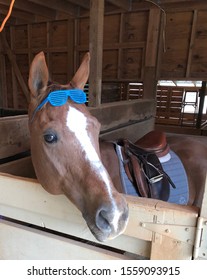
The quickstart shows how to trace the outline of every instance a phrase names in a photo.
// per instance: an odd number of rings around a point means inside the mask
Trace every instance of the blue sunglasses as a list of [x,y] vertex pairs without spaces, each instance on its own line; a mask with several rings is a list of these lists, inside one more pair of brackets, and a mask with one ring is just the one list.
[[58,107],[63,105],[67,103],[68,97],[73,101],[76,103],[81,104],[85,103],[87,101],[85,92],[80,89],[69,89],[67,90],[59,90],[50,92],[48,96],[40,103],[34,111],[33,114],[31,121],[33,121],[35,115],[37,111],[39,111],[48,101],[52,106],[56,107],[57,105]]

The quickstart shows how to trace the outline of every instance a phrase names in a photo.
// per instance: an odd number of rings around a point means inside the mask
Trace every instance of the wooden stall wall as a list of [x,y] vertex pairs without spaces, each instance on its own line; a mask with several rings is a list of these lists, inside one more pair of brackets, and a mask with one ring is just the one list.
[[[146,11],[121,13],[105,15],[104,22],[103,51],[102,82],[102,103],[122,100],[127,98],[129,82],[143,82],[145,54],[147,39],[147,32],[149,17],[149,10]],[[76,20],[76,25],[75,23],[76,31],[75,44],[76,64],[78,64],[84,52],[88,51],[89,41],[89,17],[85,17]]]
[[186,79],[190,80],[193,79],[206,80],[207,72],[207,56],[206,52],[207,36],[207,24],[206,26],[207,9],[201,10],[193,9],[186,11],[183,10],[179,11],[171,11],[171,10],[166,13],[166,23],[163,27],[163,31],[165,35],[163,43],[163,46],[165,50],[161,52],[161,54],[158,72],[158,79]]
[[[147,37],[148,15],[150,11],[142,11],[144,12],[122,13],[111,15],[106,15],[104,19],[104,29],[103,52],[103,82],[111,81],[113,82],[122,81],[141,81],[143,78],[142,68],[144,61],[145,49]],[[75,50],[77,58],[77,64],[79,61],[82,53],[88,50],[89,42],[89,17],[76,19],[76,25],[77,35],[75,39]]]
[[[156,81],[155,77],[158,45],[160,18],[160,10],[156,8],[151,9],[146,9],[141,11],[123,12],[105,15],[104,22],[103,51],[102,82],[102,102],[109,102],[130,99],[130,95],[131,83],[135,83],[132,87],[140,93],[140,83],[144,83],[144,89],[142,87],[141,91],[144,91],[144,97],[147,98],[155,99],[156,91]],[[77,55],[77,61],[80,60],[83,51],[86,51],[89,43],[89,18],[86,17],[81,19],[76,20],[77,35],[75,43],[75,51]],[[140,98],[140,94],[136,96]],[[149,84],[149,78],[151,81]]]
[[74,20],[62,20],[58,21],[18,25],[7,28],[5,34],[1,34],[1,57],[0,55],[1,63],[1,81],[3,81],[3,86],[1,82],[1,92],[3,92],[3,97],[0,105],[5,108],[22,108],[26,109],[28,105],[29,96],[27,84],[29,71],[29,67],[35,54],[41,51],[45,53],[52,80],[62,83],[68,82],[74,71],[73,55],[74,39]]
[[[6,29],[5,37],[7,42],[1,38],[1,68],[5,71],[1,71],[1,80],[4,84],[2,86],[3,97],[1,101],[1,106],[12,108],[27,108],[27,100],[25,90],[25,85],[27,85],[29,66],[35,54],[42,50],[45,52],[52,79],[64,84],[70,79],[77,68],[84,53],[89,50],[89,16],[75,19],[35,23],[12,26]],[[102,82],[102,103],[128,99],[128,86],[129,82],[143,82],[144,76],[144,71],[148,34],[148,26],[150,11],[145,9],[145,11],[123,12],[105,15],[104,20],[104,24]]]
[[[106,12],[104,18],[102,80],[102,103],[124,100],[144,98],[155,99],[157,81],[162,79],[195,80],[206,80],[207,74],[207,53],[205,47],[207,43],[207,28],[206,24],[207,10],[207,4],[203,3],[187,6],[176,4],[169,4],[160,9],[156,5],[146,6],[139,10],[138,4],[130,12],[126,11]],[[29,66],[35,54],[42,50],[45,52],[52,79],[61,83],[68,82],[77,68],[84,53],[89,50],[90,23],[89,18],[89,12],[76,18],[9,26],[6,30],[5,39],[0,38],[0,92],[0,107],[6,108],[27,109],[28,91],[27,85]],[[169,115],[171,103],[167,102],[164,114],[168,116],[165,120],[167,124]],[[180,110],[175,118],[179,118]]]
[[[160,33],[161,36],[158,61],[157,70],[157,80],[178,80],[207,81],[207,55],[206,51],[207,37],[207,25],[206,23],[207,9],[206,5],[200,6],[202,5],[194,5],[180,9],[173,9],[169,8],[166,13],[162,13],[162,29]],[[157,92],[157,114],[156,123],[168,125],[181,125],[195,127],[198,116],[198,110],[193,114],[182,113],[184,98],[183,98],[186,90],[193,91],[199,91],[199,88],[192,88],[178,87],[174,88],[158,87]],[[207,118],[207,112],[200,117],[204,123]]]

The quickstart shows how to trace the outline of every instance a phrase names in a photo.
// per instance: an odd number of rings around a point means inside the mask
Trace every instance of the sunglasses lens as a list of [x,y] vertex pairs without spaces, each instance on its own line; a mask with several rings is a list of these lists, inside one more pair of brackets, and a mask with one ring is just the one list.
[[86,101],[86,96],[85,92],[81,91],[83,90],[77,89],[73,89],[75,90],[70,90],[69,96],[73,102],[74,101],[76,103],[82,104],[86,102],[87,100]]
[[67,93],[64,91],[53,91],[55,92],[51,92],[48,97],[48,99],[51,105],[54,106],[60,106],[64,105],[67,101]]

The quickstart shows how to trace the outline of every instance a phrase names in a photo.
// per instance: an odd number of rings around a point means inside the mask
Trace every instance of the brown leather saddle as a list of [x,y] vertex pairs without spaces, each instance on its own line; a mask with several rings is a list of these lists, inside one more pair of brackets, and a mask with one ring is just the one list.
[[[169,152],[169,146],[167,143],[165,134],[163,132],[155,131],[151,131],[143,137],[134,143],[133,143],[126,139],[121,139],[117,141],[118,145],[122,146],[122,154],[124,161],[124,165],[125,171],[130,181],[132,182],[140,196],[145,197],[159,199],[166,201],[168,200],[170,191],[170,185],[174,188],[176,187],[170,178],[163,169],[158,157],[161,157],[165,155]],[[158,189],[156,185],[159,181],[162,185],[162,187]]]

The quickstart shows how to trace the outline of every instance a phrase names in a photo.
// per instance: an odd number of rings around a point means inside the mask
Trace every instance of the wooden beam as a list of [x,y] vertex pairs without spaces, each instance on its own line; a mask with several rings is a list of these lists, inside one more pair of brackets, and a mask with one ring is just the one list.
[[206,81],[202,81],[202,86],[199,92],[200,99],[199,106],[199,110],[197,118],[196,127],[196,128],[200,129],[201,127],[203,112],[203,110],[205,98],[207,86],[207,82]]
[[131,10],[136,11],[147,10],[156,6],[162,7],[160,8],[166,11],[164,12],[173,11],[171,12],[180,11],[193,11],[194,9],[203,10],[207,8],[207,1],[205,0],[180,0],[182,1],[174,0],[170,1],[166,0],[167,1],[157,0],[142,0],[141,2],[136,1],[132,1],[132,6]]
[[30,148],[30,140],[28,124],[28,117],[24,115],[25,116],[12,116],[8,117],[0,118],[0,136],[1,134],[0,141],[0,159],[3,159],[29,150]]
[[[30,2],[31,1],[17,0],[19,1],[15,1],[14,8],[17,8],[23,11],[35,14],[35,15],[39,15],[47,18],[54,19],[56,18],[56,11],[50,8],[42,7],[44,6],[40,5]],[[10,0],[0,0],[0,4],[7,5],[7,7],[10,3]]]
[[[154,2],[158,4],[163,4],[174,3],[178,3],[185,2],[183,3],[190,2],[192,1],[190,0],[153,0],[150,2]],[[196,0],[196,2],[206,2],[206,0]]]
[[7,107],[7,87],[6,76],[6,72],[5,57],[3,53],[3,44],[1,39],[0,41],[0,107]]
[[106,1],[118,7],[127,11],[129,11],[131,8],[131,1],[127,0],[108,0]]
[[7,54],[14,71],[17,79],[27,100],[28,104],[30,100],[29,90],[22,76],[19,68],[17,64],[11,49],[8,43],[4,32],[3,32],[1,33],[0,33],[2,41],[3,41],[4,49]]
[[159,8],[155,8],[150,10],[149,16],[149,20],[147,37],[147,41],[145,58],[144,87],[144,98],[151,98],[155,99],[156,97],[156,88],[157,84],[156,77],[156,67],[158,51],[158,42],[159,34],[160,18],[161,12]]
[[145,65],[148,66],[152,66],[152,67],[156,66],[157,52],[157,46],[159,34],[160,18],[161,11],[157,8],[153,9],[151,9],[149,15],[149,21],[147,35],[146,53],[145,60]]
[[[18,93],[17,86],[17,81],[14,69],[12,66],[12,88],[13,104],[13,108],[18,108],[18,96],[17,91]],[[10,29],[10,41],[12,52],[14,48],[14,26],[11,26]],[[15,55],[15,59],[16,61],[16,57]]]
[[77,16],[78,12],[78,8],[72,4],[65,0],[60,0],[62,1],[56,0],[43,0],[45,1],[39,0],[29,0],[29,2],[33,2],[33,3],[41,5],[45,7],[53,9],[57,11],[63,12],[71,16]]
[[192,11],[196,9],[199,10],[203,10],[207,8],[207,1],[203,0],[196,0],[198,1],[193,0],[195,1],[190,1],[184,2],[186,1],[169,2],[164,3],[160,5],[166,12],[171,11],[175,12],[180,11]]
[[72,3],[81,7],[81,8],[90,9],[90,0],[67,0],[67,1]]
[[[52,259],[67,260],[82,259],[117,260],[125,260],[128,258],[122,254],[117,253],[82,242],[73,240],[66,237],[62,237],[52,233],[42,231],[38,229],[30,228],[24,225],[19,225],[13,222],[1,220],[0,223],[1,240],[0,255],[0,259],[13,260],[13,259],[18,260],[26,259],[27,260],[41,259],[47,260]],[[54,252],[55,253],[51,254],[51,247]]]
[[187,62],[186,73],[186,74],[187,79],[190,75],[191,65],[193,49],[195,38],[196,32],[197,20],[198,16],[198,12],[196,9],[193,14],[193,20],[191,30],[191,35],[189,47],[188,54]]
[[[35,20],[35,15],[32,13],[26,12],[13,8],[11,16],[14,18],[20,19],[25,21],[28,22],[34,22]],[[0,4],[0,13],[4,15],[7,15],[8,11],[8,6],[7,6]]]
[[91,0],[90,17],[90,29],[89,48],[91,56],[90,72],[89,85],[89,106],[91,106],[95,107],[100,105],[101,103],[102,76],[102,68],[103,46],[103,39],[104,17],[104,0]]

